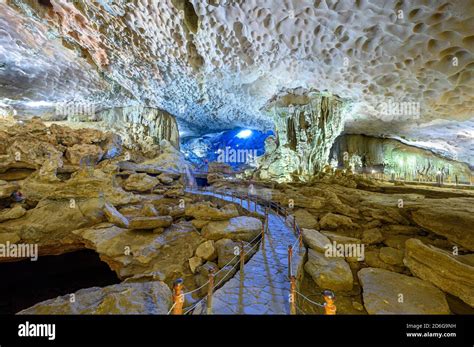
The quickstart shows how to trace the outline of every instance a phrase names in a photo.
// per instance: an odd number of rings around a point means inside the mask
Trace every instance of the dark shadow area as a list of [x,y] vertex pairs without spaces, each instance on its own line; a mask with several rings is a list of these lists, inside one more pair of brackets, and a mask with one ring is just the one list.
[[23,260],[18,262],[0,263],[0,314],[14,314],[39,302],[75,292],[77,290],[96,286],[103,287],[121,282],[114,272],[109,268],[107,264],[101,261],[98,254],[91,250],[84,250],[56,256],[42,256],[37,261]]

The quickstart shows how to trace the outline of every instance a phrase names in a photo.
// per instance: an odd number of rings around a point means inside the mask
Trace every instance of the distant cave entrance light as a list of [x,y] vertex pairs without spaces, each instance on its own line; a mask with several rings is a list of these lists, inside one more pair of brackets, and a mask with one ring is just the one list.
[[244,139],[250,137],[252,134],[252,130],[246,129],[242,130],[235,136],[241,139]]

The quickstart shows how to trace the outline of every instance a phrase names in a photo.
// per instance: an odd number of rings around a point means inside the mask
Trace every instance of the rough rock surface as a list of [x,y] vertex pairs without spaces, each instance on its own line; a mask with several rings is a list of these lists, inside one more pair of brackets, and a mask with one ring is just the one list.
[[144,229],[155,229],[159,228],[168,227],[172,224],[173,220],[172,216],[155,216],[153,217],[134,217],[130,219],[129,224],[129,228],[137,230]]
[[103,151],[99,146],[90,144],[76,144],[66,150],[66,157],[72,165],[86,165],[86,164],[90,165],[98,163],[102,159],[103,155]]
[[313,229],[318,229],[319,225],[317,219],[310,213],[304,209],[298,209],[294,214],[297,223],[300,228]]
[[239,216],[239,212],[234,204],[227,204],[221,208],[213,207],[211,203],[207,201],[204,201],[187,206],[185,210],[185,215],[193,217],[200,220],[216,220],[214,221],[222,220],[226,220],[235,217]]
[[152,190],[155,186],[159,184],[159,180],[157,178],[150,176],[145,173],[136,173],[138,174],[133,174],[128,177],[125,181],[123,186],[125,190],[132,191],[144,192]]
[[109,222],[123,228],[127,228],[129,227],[129,223],[128,219],[119,212],[114,206],[107,203],[104,206],[104,212],[106,217]]
[[172,304],[171,300],[172,294],[170,289],[165,283],[158,281],[152,281],[148,282],[138,282],[122,283],[102,288],[94,287],[80,290],[74,293],[75,297],[75,302],[71,302],[71,295],[66,295],[41,302],[27,309],[21,311],[17,314],[24,315],[52,315],[95,314],[167,314]]
[[205,226],[201,231],[202,236],[210,240],[218,240],[224,238],[230,239],[236,241],[236,240],[251,241],[262,231],[262,223],[258,218],[243,216],[242,216],[232,218],[227,221],[212,221]]
[[303,241],[308,247],[316,251],[323,252],[325,252],[326,248],[326,246],[331,244],[331,242],[327,236],[323,234],[316,230],[308,229],[302,229],[302,233]]
[[320,221],[320,225],[322,229],[349,229],[355,227],[354,223],[352,221],[349,217],[341,215],[330,213],[328,213],[322,217]]
[[443,290],[458,297],[474,308],[474,265],[462,261],[460,256],[455,256],[445,251],[424,244],[420,240],[414,239],[409,239],[406,243],[406,250],[404,262],[413,274],[423,279],[432,283]]
[[[411,213],[415,222],[422,227],[435,233],[444,236],[450,240],[474,252],[474,207],[472,203],[472,199],[458,198],[452,198],[447,201],[441,201],[431,200],[417,210]],[[445,208],[449,203],[450,209]]]
[[[471,93],[472,31],[469,24],[472,19],[472,3],[468,1],[451,2],[435,0],[424,7],[415,2],[389,3],[341,1],[337,2],[291,1],[285,3],[252,1],[238,2],[193,0],[188,2],[121,3],[110,6],[100,3],[71,4],[54,0],[49,6],[41,3],[14,1],[0,4],[1,19],[7,34],[2,40],[6,56],[4,97],[17,101],[40,100],[54,102],[58,100],[93,100],[101,107],[130,104],[139,99],[179,116],[188,131],[198,132],[212,125],[216,130],[242,126],[259,127],[270,126],[270,120],[260,110],[269,98],[284,87],[314,86],[345,98],[354,98],[354,112],[348,120],[345,130],[354,133],[370,130],[372,134],[400,135],[434,143],[472,164],[472,151],[469,133],[473,128],[471,119],[474,100]],[[398,102],[423,100],[420,115],[398,117],[381,113],[381,103],[387,103],[389,99]],[[44,73],[40,79],[36,73],[36,66],[44,66]],[[387,35],[398,39],[386,41]],[[20,61],[12,58],[18,56],[25,57]],[[457,144],[459,133],[464,134]]]
[[210,240],[208,240],[199,245],[195,252],[196,256],[208,261],[213,261],[217,256],[216,247],[215,249],[214,241]]
[[363,289],[363,298],[365,308],[369,314],[449,314],[450,312],[445,295],[442,291],[429,283],[418,278],[406,276],[381,269],[371,268],[364,268],[358,272],[358,277]]
[[72,204],[70,200],[41,200],[35,208],[27,211],[25,215],[18,219],[10,220],[0,224],[0,235],[3,233],[16,233],[24,243],[39,243],[39,254],[59,254],[63,253],[67,250],[83,249],[83,242],[72,233],[72,231],[97,224],[105,220],[105,215],[103,211],[104,202],[100,199],[76,199]]
[[162,233],[139,232],[125,229],[106,223],[97,225],[91,228],[87,228],[73,231],[75,234],[83,239],[86,247],[96,250],[101,255],[101,259],[108,263],[112,270],[116,271],[117,275],[122,279],[140,274],[151,273],[158,271],[162,273],[167,284],[178,278],[185,278],[191,275],[189,268],[188,260],[193,256],[196,248],[205,240],[187,223],[174,224]]
[[309,249],[308,252],[308,260],[304,266],[305,271],[309,273],[318,286],[322,289],[328,289],[336,291],[350,291],[353,287],[353,276],[350,268],[348,264],[343,258],[333,257],[327,257],[322,253]]
[[0,223],[8,220],[15,219],[19,218],[26,214],[26,210],[20,205],[17,205],[13,207],[13,208],[1,211],[0,214]]

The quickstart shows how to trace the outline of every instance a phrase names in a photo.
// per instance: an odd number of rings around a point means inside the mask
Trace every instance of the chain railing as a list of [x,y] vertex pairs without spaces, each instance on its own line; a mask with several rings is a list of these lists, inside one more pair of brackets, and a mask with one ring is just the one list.
[[[253,242],[257,241],[246,253],[250,253],[260,244],[264,250],[265,244],[265,234],[268,233],[269,223],[269,215],[270,211],[274,211],[277,217],[282,219],[286,225],[290,219],[290,225],[296,237],[296,241],[291,245],[288,246],[288,276],[290,284],[290,314],[304,313],[296,304],[296,299],[297,295],[313,305],[320,307],[324,307],[325,314],[330,315],[336,314],[336,307],[334,303],[334,293],[328,290],[323,291],[324,303],[318,303],[309,299],[296,289],[296,278],[293,273],[292,267],[293,257],[293,251],[298,243],[300,251],[303,247],[303,242],[302,231],[297,223],[295,214],[290,215],[291,210],[274,201],[265,199],[256,195],[248,193],[246,194],[231,190],[226,187],[222,190],[218,190],[214,187],[189,187],[188,189],[192,194],[194,191],[210,193],[211,198],[219,195],[230,197],[232,202],[239,204],[242,209],[247,201],[247,210],[252,212],[252,202],[253,204],[253,212],[258,213],[258,207],[264,211],[264,222],[262,225],[262,231],[249,242],[250,246]],[[183,292],[183,279],[177,279],[174,284],[172,297],[173,303],[168,313],[176,315],[187,314],[191,312],[206,300],[207,302],[207,313],[212,314],[212,299],[215,289],[219,287],[235,268],[240,263],[240,270],[244,272],[245,262],[245,249],[242,241],[240,244],[240,253],[236,255],[217,272],[210,270],[208,281],[197,288],[187,292]],[[208,285],[208,291],[206,296],[189,306],[183,309],[186,295],[190,295],[201,290]],[[220,280],[217,284],[214,283],[216,276],[225,269],[240,256],[240,262],[237,261]],[[260,243],[256,240],[261,236]]]

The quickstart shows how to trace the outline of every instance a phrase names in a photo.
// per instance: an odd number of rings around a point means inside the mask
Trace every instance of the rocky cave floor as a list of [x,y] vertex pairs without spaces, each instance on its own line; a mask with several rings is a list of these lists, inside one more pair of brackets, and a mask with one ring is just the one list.
[[[50,314],[79,313],[127,313],[166,314],[172,305],[172,284],[178,278],[183,278],[186,292],[197,290],[186,296],[186,308],[207,294],[208,273],[227,267],[228,271],[221,271],[215,281],[222,284],[236,273],[235,248],[243,241],[246,248],[250,249],[249,241],[257,242],[264,218],[239,206],[216,198],[200,196],[185,190],[186,176],[181,174],[186,164],[182,154],[171,146],[162,143],[159,157],[148,160],[135,151],[126,151],[112,134],[92,129],[74,129],[53,125],[47,127],[36,118],[29,122],[4,128],[0,132],[0,244],[38,244],[41,263],[43,258],[92,249],[115,272],[118,280],[105,287],[98,278],[96,284],[76,289],[73,300],[68,292],[58,293],[32,307],[23,307],[21,313]],[[307,251],[304,260],[304,270],[298,284],[300,292],[314,301],[322,302],[321,290],[328,289],[335,291],[338,314],[416,313],[427,314],[474,314],[474,190],[383,182],[349,173],[324,173],[310,183],[280,184],[268,182],[251,182],[256,194],[293,208]],[[325,246],[334,243],[345,245],[364,245],[364,258],[324,256]],[[250,183],[244,179],[230,182],[213,178],[214,189],[228,188],[247,195]],[[321,314],[323,310],[299,298],[298,306],[303,314]],[[14,272],[13,264],[19,258],[3,256],[0,260],[0,273]],[[15,299],[13,284],[9,296]],[[15,274],[21,280],[22,271]],[[17,266],[25,266],[23,259]],[[62,276],[49,272],[48,276]]]

